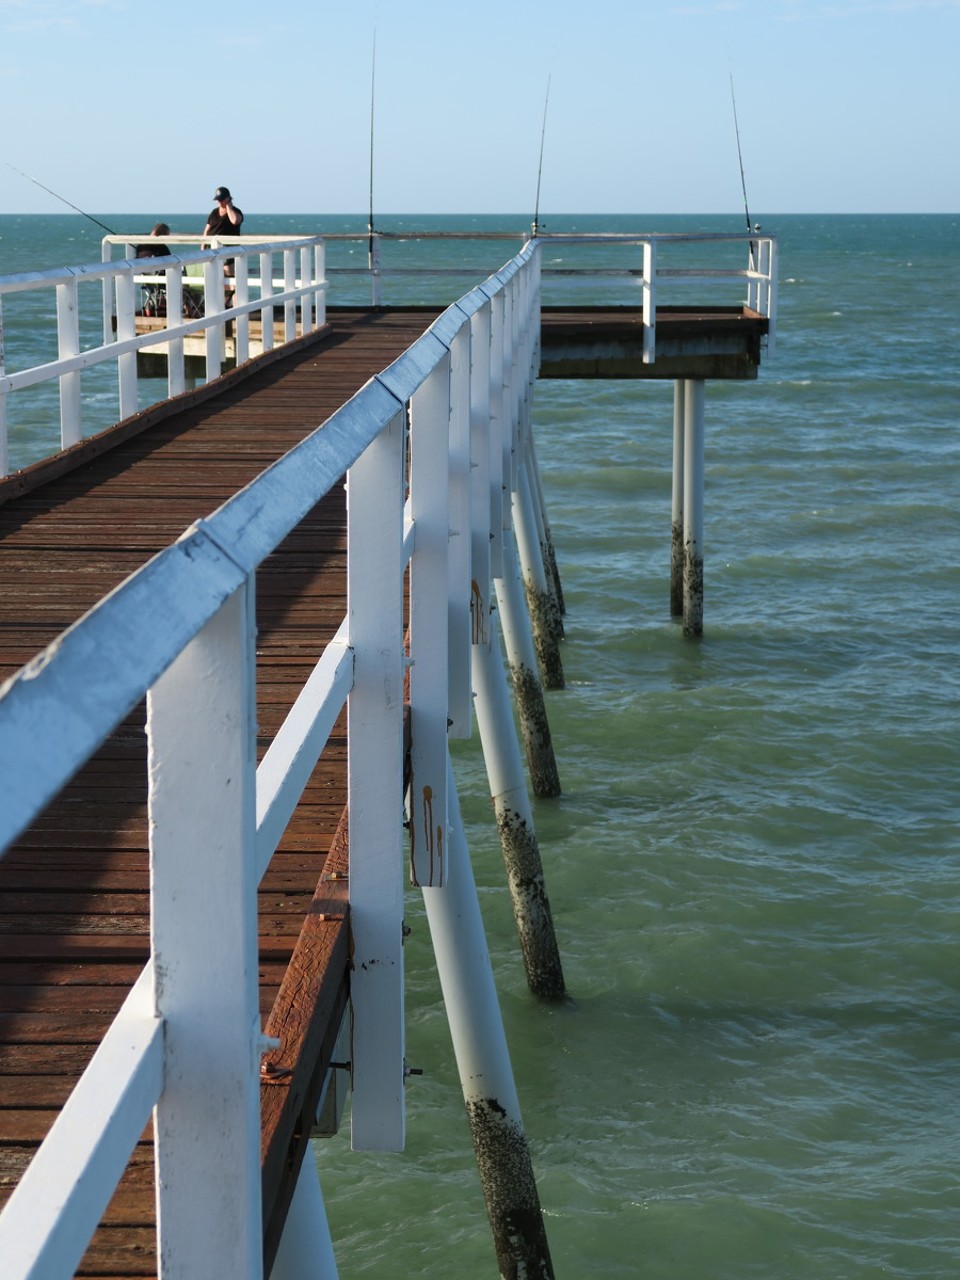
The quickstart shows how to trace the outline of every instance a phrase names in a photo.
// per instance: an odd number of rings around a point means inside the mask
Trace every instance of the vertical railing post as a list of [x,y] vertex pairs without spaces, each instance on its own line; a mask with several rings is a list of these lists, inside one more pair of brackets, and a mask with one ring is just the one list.
[[450,354],[445,352],[412,397],[410,409],[410,512],[415,528],[415,548],[410,567],[410,702],[411,758],[410,810],[411,834],[411,874],[414,885],[439,885],[444,883],[447,833],[446,769],[448,726],[448,546],[450,535],[448,441],[450,425]]
[[[72,278],[56,286],[58,333],[58,356],[62,360],[77,356],[80,350],[78,302],[78,286],[76,278]],[[60,396],[61,448],[67,448],[81,439],[81,416],[80,371],[73,371],[60,374]]]
[[154,1118],[157,1173],[158,1251],[161,1277],[262,1276],[259,1076],[260,1028],[257,936],[256,817],[255,617],[252,576],[239,586],[148,694],[151,880],[151,934],[157,1014],[165,1020],[165,1083]]
[[[288,293],[296,289],[296,251],[292,248],[285,248],[282,253],[284,268],[284,292]],[[288,298],[284,305],[284,342],[290,342],[296,337],[296,300]]]
[[448,548],[448,710],[451,736],[461,738],[470,737],[472,724],[471,669],[471,570],[472,545],[471,526],[471,469],[470,324],[464,323],[452,340],[450,347],[449,505],[450,533]]
[[269,300],[273,292],[273,256],[271,251],[260,253],[260,282],[262,307],[260,312],[262,332],[261,336],[262,352],[272,350],[274,346],[273,306]]
[[[109,275],[105,274],[101,282],[102,310],[102,323],[103,345],[107,347],[114,339],[114,335],[112,323],[113,311],[113,285]],[[112,247],[108,237],[103,237],[101,243],[101,259],[104,264],[111,261],[113,256]]]
[[[223,264],[220,259],[204,261],[204,313],[208,318],[222,313],[225,305]],[[205,377],[209,383],[221,375],[224,356],[224,322],[209,324],[205,330],[205,356],[206,360]]]
[[[167,304],[167,326],[181,324],[183,315],[183,267],[178,264],[165,269]],[[183,337],[167,338],[168,379],[168,393],[172,397],[182,393],[186,387]]]
[[492,607],[491,594],[490,548],[491,530],[491,471],[489,397],[489,305],[482,305],[472,314],[470,320],[470,413],[471,421],[470,444],[470,508],[471,530],[470,569],[470,612],[471,644],[481,643],[485,637]]
[[404,413],[398,413],[349,470],[347,480],[348,550],[348,642],[354,654],[354,684],[348,699],[348,799],[350,819],[349,892],[353,949],[351,981],[352,1037],[352,1145],[359,1150],[402,1150],[404,1143],[403,904],[402,815],[403,793],[403,613],[402,536]]
[[[313,312],[313,294],[309,292],[302,292],[299,301],[301,316],[300,331],[301,337],[314,329]],[[311,254],[309,248],[305,247],[300,250],[299,258],[300,262],[299,285],[300,289],[306,289],[311,280]]]
[[499,520],[499,468],[494,475],[492,463],[490,396],[490,307],[488,303],[478,308],[471,317],[471,388],[471,470],[472,570],[471,593],[472,629],[474,637],[483,633],[491,606],[491,540],[493,536],[495,504]]
[[768,248],[767,283],[766,304],[765,313],[768,320],[767,352],[768,358],[774,354],[776,343],[777,315],[778,265],[778,242],[771,237],[766,242]]
[[703,553],[704,521],[704,417],[705,385],[703,380],[690,380],[685,381],[684,480],[683,500],[684,536],[683,608],[683,631],[686,636],[699,637],[703,630],[703,602],[704,580]]
[[[504,316],[502,295],[498,292],[490,299],[489,310],[490,327],[489,364],[489,392],[488,403],[490,419],[491,477],[491,523],[490,534],[491,572],[496,579],[502,572],[504,532],[504,523],[509,515],[509,417],[504,405],[503,386],[503,330]],[[508,462],[504,466],[505,453]]]
[[519,412],[521,381],[516,365],[517,308],[516,303],[516,278],[514,274],[501,291],[504,309],[503,340],[503,368],[504,452],[505,476],[509,477],[507,484],[511,492],[516,488],[519,462],[519,439],[520,423]]
[[[120,273],[116,279],[117,340],[121,342],[130,340],[136,337],[135,322],[136,290],[133,269],[129,268]],[[136,351],[129,351],[118,356],[119,418],[124,419],[135,414],[139,407]]]
[[[244,251],[234,261],[234,305],[241,306],[249,302],[249,267],[250,255]],[[249,359],[249,312],[244,311],[234,318],[235,363],[238,367]]]
[[314,247],[314,279],[322,287],[318,288],[315,294],[315,311],[316,327],[321,328],[326,324],[326,290],[325,243],[321,242]]
[[656,243],[651,240],[643,241],[643,274],[642,295],[643,349],[642,359],[645,364],[654,363],[656,358]]

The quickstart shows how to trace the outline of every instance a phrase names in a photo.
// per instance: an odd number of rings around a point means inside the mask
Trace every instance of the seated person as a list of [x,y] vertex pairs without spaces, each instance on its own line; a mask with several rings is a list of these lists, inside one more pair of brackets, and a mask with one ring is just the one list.
[[[136,258],[170,255],[171,251],[168,245],[161,243],[143,243],[136,246],[135,253]],[[170,228],[165,222],[157,222],[149,234],[154,237],[170,235]]]
[[[153,315],[162,316],[166,314],[166,287],[159,284],[144,285],[143,306],[143,314],[149,316]],[[172,254],[169,245],[155,242],[151,243],[143,243],[136,246],[135,257],[139,259],[166,256]],[[170,229],[167,223],[157,222],[149,234],[154,237],[170,235]]]

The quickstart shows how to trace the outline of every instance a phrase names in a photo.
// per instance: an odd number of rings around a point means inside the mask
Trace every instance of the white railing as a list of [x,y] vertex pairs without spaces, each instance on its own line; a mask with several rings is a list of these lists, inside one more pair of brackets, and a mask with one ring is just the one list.
[[[596,285],[600,283],[607,294],[619,283],[641,289],[646,334],[645,361],[655,360],[655,312],[660,281],[724,285],[734,282],[740,290],[739,300],[769,322],[767,346],[771,355],[775,346],[777,261],[776,236],[759,233],[552,233],[540,231],[537,238],[551,254],[556,250],[588,249],[585,259],[559,267],[544,264],[541,272],[545,301],[563,285],[574,285],[581,298],[584,287],[593,289],[596,302]],[[438,278],[463,276],[464,266],[404,266],[387,260],[395,243],[430,242],[437,244],[512,239],[511,233],[425,232],[376,232],[362,239],[369,241],[368,267],[332,268],[330,276],[370,276],[373,305],[382,305],[386,299],[385,284],[432,275]],[[715,258],[730,250],[746,250],[746,265],[716,265]],[[684,258],[683,265],[665,266],[658,262],[658,252]],[[633,301],[630,288],[618,294],[617,302],[630,306]],[[710,259],[693,265],[691,254],[702,250]]]
[[[262,351],[274,346],[273,308],[284,307],[284,342],[292,340],[299,333],[310,332],[325,324],[324,240],[320,237],[273,240],[242,237],[228,247],[173,253],[154,258],[108,260],[113,243],[130,244],[119,237],[105,237],[103,263],[0,277],[0,476],[9,473],[6,405],[9,394],[50,382],[59,383],[60,443],[63,450],[80,441],[84,434],[81,372],[116,362],[119,421],[140,410],[137,353],[162,344],[168,361],[167,394],[172,397],[186,390],[184,342],[194,336],[204,339],[206,380],[220,376],[223,365],[227,322],[234,324],[237,364],[250,357],[250,316],[260,314]],[[4,362],[3,299],[30,292],[55,298],[57,358],[9,373]],[[144,314],[144,289],[163,295],[164,328],[145,332],[137,319]],[[97,301],[81,313],[81,285],[96,284]],[[156,243],[183,244],[184,237],[157,237]],[[279,281],[274,278],[276,260],[281,266]],[[233,275],[224,276],[228,261]]]
[[[775,345],[777,295],[777,239],[771,235],[739,233],[670,233],[636,236],[624,233],[610,233],[601,235],[559,233],[542,235],[544,246],[584,246],[633,251],[637,256],[635,266],[625,268],[611,264],[577,265],[562,268],[543,267],[545,297],[552,282],[575,279],[581,285],[589,280],[607,280],[633,277],[642,291],[644,338],[643,363],[654,363],[656,358],[656,307],[664,302],[661,282],[727,286],[732,282],[745,291],[744,305],[768,322],[767,351],[772,355]],[[690,261],[691,250],[702,250],[713,256],[730,248],[747,250],[746,266],[729,265],[721,266],[700,262],[695,265]],[[667,254],[685,259],[682,265],[664,266],[661,259]]]
[[[59,381],[61,449],[69,447],[84,435],[80,372],[116,360],[119,393],[118,420],[138,411],[137,352],[155,348],[167,354],[167,393],[174,396],[185,389],[184,340],[203,338],[207,381],[219,376],[223,366],[226,325],[233,321],[236,362],[241,364],[250,354],[250,316],[260,312],[262,351],[274,347],[273,307],[284,306],[284,343],[296,336],[299,306],[301,334],[324,325],[328,285],[368,279],[374,305],[408,302],[410,286],[416,281],[418,303],[431,300],[424,294],[435,288],[444,306],[454,292],[453,281],[482,275],[475,265],[447,265],[438,258],[443,245],[524,240],[509,233],[379,233],[302,238],[279,237],[267,243],[248,235],[215,241],[195,235],[145,238],[181,251],[161,258],[109,260],[115,248],[129,255],[144,238],[112,235],[103,239],[103,264],[0,277],[0,476],[9,472],[6,403],[11,392]],[[656,308],[693,284],[738,291],[734,299],[768,321],[767,350],[772,355],[775,343],[777,294],[777,242],[775,236],[757,233],[596,234],[542,233],[536,242],[569,258],[562,266],[543,266],[544,299],[588,300],[642,307],[645,363],[656,360]],[[56,290],[57,357],[35,367],[4,371],[3,297],[32,290]],[[328,267],[324,247],[330,242],[351,241],[369,248],[366,266]],[[91,280],[103,287],[94,326],[80,316],[80,284]],[[143,315],[143,290],[165,290],[165,322]],[[438,260],[410,263],[411,246],[428,247]],[[102,342],[82,349],[81,335],[92,328],[103,333]],[[196,292],[203,315],[183,316],[184,306]],[[223,262],[235,261],[235,277],[224,277]],[[218,247],[202,251],[191,246],[213,243]],[[744,251],[747,263],[734,261]]]
[[[448,716],[456,733],[469,732],[471,579],[488,592],[504,530],[503,493],[509,491],[539,349],[539,251],[531,243],[500,272],[449,308],[407,352],[257,480],[148,563],[9,681],[0,694],[0,770],[7,798],[0,816],[0,850],[9,846],[146,694],[149,770],[151,959],[0,1218],[0,1272],[6,1280],[71,1278],[152,1110],[158,1171],[158,1254],[161,1278],[262,1275],[257,938],[257,886],[345,699],[348,707],[353,1013],[353,1138],[355,1147],[397,1147],[403,1143],[402,730],[404,651],[403,573],[409,561],[411,682],[415,777],[431,790],[434,822],[446,822]],[[256,569],[346,471],[348,501],[348,612],[258,769],[256,759],[254,582]],[[419,884],[432,884],[430,864],[417,868]]]

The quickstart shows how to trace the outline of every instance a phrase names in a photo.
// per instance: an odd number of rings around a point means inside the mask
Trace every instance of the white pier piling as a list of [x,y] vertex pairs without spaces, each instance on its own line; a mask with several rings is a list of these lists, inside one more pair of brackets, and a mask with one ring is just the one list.
[[513,542],[508,530],[503,538],[502,557],[503,576],[494,580],[509,671],[514,691],[533,792],[538,798],[554,798],[562,792],[548,721],[539,666],[522,582]]
[[562,640],[564,636],[563,618],[565,611],[559,577],[549,524],[532,435],[528,429],[524,434],[522,445],[525,472],[544,570],[546,586],[551,599],[553,628],[557,641]]
[[493,1233],[500,1274],[505,1280],[553,1280],[553,1271],[540,1203],[522,1120],[451,767],[448,763],[449,875],[443,887],[425,887],[422,891],[454,1047],[486,1208]]
[[495,617],[490,618],[487,641],[471,647],[476,714],[528,986],[532,993],[543,999],[561,999],[565,993],[562,966],[546,889],[541,857],[516,734],[506,677],[501,659]]
[[683,500],[684,472],[685,381],[679,379],[674,382],[671,546],[670,607],[671,617],[678,618],[683,617],[684,516]]
[[683,592],[683,631],[685,636],[699,637],[703,630],[703,592],[704,586],[703,559],[704,509],[704,411],[705,389],[703,380],[686,380],[684,402],[684,476],[683,491],[684,547]]
[[523,581],[527,598],[537,659],[544,689],[562,689],[565,683],[559,645],[562,627],[557,599],[547,578],[526,462],[521,459],[518,469],[517,488],[512,495],[512,514]]

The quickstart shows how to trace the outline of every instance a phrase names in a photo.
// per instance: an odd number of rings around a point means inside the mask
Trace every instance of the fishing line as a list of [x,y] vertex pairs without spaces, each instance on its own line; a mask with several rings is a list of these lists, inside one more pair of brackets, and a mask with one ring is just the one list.
[[532,225],[532,234],[535,238],[538,234],[539,220],[539,209],[544,146],[551,77],[548,75],[544,106],[537,177],[534,219]]
[[732,102],[739,164],[747,228],[748,232],[759,229],[759,224],[755,229],[751,222],[748,205],[740,138],[734,89],[733,77],[731,72],[730,78],[731,98]]
[[7,162],[7,167],[40,188],[103,229],[109,234],[113,235],[118,234],[97,219],[39,181]]

